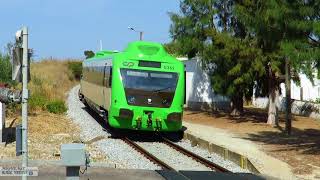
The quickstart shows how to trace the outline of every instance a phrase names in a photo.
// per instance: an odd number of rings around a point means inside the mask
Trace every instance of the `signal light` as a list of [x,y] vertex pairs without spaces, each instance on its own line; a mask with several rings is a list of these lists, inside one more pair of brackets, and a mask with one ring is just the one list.
[[167,118],[168,121],[181,121],[182,119],[182,113],[172,113],[168,115]]
[[132,111],[128,109],[120,109],[119,116],[121,119],[132,119],[134,114],[133,111]]

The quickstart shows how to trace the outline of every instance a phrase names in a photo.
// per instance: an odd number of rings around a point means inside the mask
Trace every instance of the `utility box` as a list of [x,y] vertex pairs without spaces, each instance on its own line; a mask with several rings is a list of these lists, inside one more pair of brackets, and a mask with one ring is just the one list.
[[5,142],[4,134],[5,132],[4,133],[5,129],[5,104],[0,102],[0,144]]
[[63,165],[69,167],[81,166],[85,166],[86,164],[86,160],[85,145],[83,144],[79,144],[75,143],[73,144],[62,144],[61,147],[61,156]]

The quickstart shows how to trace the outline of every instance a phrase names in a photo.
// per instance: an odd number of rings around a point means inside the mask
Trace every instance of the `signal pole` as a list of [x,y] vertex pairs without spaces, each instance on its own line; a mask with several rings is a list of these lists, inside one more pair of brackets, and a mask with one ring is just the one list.
[[[23,50],[22,69],[22,167],[27,169],[28,165],[28,131],[27,133],[28,125],[28,106],[27,104],[29,96],[28,85],[28,34],[28,29],[27,27],[23,27],[22,32],[22,41],[23,39],[22,46]],[[27,176],[25,175],[21,177],[23,180],[27,180]]]
[[128,29],[134,31],[135,32],[139,32],[140,37],[139,38],[140,41],[143,41],[143,36],[144,32],[143,31],[139,31],[134,28],[129,26]]
[[138,32],[140,33],[140,41],[144,40],[143,39],[143,31]]
[[102,40],[99,41],[100,45],[100,51],[104,50],[103,49]]

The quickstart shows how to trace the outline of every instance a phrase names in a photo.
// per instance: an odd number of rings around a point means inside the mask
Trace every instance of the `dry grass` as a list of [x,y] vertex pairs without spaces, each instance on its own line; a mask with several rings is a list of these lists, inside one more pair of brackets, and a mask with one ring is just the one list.
[[31,74],[32,80],[30,83],[30,90],[36,93],[45,95],[49,100],[59,99],[64,100],[66,96],[65,92],[66,92],[77,83],[73,78],[72,74],[68,68],[67,61],[49,60],[45,60],[47,61],[43,61],[36,63],[31,63]]
[[[63,115],[56,115],[48,113],[42,112],[41,114],[35,115],[29,117],[29,130],[28,134],[29,150],[29,159],[55,160],[59,160],[60,157],[54,155],[60,153],[60,148],[61,144],[77,142],[80,142],[79,132],[79,128],[75,125]],[[0,159],[5,158],[15,159],[15,149],[16,143],[12,138],[8,138],[6,146],[0,146]],[[105,161],[106,157],[92,145],[86,145],[86,147],[90,153],[94,161]],[[21,118],[8,118],[6,123],[6,127],[16,127],[17,124],[21,124]],[[12,128],[11,131],[15,131]]]
[[[28,134],[29,150],[29,155],[30,159],[38,159],[57,160],[61,158],[53,154],[60,154],[60,146],[65,143],[80,142],[80,135],[78,127],[73,124],[65,115],[50,114],[40,107],[36,107],[29,106],[29,120],[28,124],[29,128]],[[78,83],[74,78],[71,72],[68,68],[68,61],[52,60],[47,60],[31,64],[31,80],[29,84],[29,88],[31,92],[31,98],[35,97],[43,97],[45,101],[62,100],[66,100],[67,92]],[[16,143],[12,135],[8,138],[6,146],[0,146],[0,159],[5,158],[16,159],[15,152]],[[20,109],[18,106],[16,113],[7,113],[8,117],[6,121],[6,126],[14,135],[16,125],[21,124]],[[92,145],[88,144],[86,147],[90,153],[93,161],[105,161],[106,157]]]

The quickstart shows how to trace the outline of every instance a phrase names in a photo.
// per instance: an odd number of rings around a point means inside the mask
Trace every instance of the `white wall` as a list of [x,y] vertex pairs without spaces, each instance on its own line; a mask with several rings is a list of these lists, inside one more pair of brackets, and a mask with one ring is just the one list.
[[[301,85],[299,86],[292,81],[291,84],[291,97],[294,101],[295,100],[292,104],[292,113],[297,114],[305,116],[309,116],[315,118],[320,118],[320,105],[308,102],[309,101],[314,101],[318,98],[320,98],[320,82],[319,78],[314,80],[314,84],[313,86],[311,82],[304,74],[300,74]],[[277,108],[278,106],[279,110],[284,111],[285,109],[285,96],[286,96],[284,83],[283,82],[280,86],[282,94],[280,95],[278,100],[276,100]],[[256,107],[262,108],[266,108],[268,105],[268,98],[266,97],[253,97],[253,105]],[[302,93],[302,100],[301,97],[301,91]]]
[[[300,75],[301,85],[299,86],[293,82],[291,85],[291,95],[292,99],[298,100],[309,101],[314,101],[318,98],[320,98],[320,81],[319,79],[315,79],[314,81],[314,85],[312,85],[311,81],[303,74]],[[302,93],[302,100],[301,97],[301,91]]]
[[189,103],[187,102],[198,103],[206,103],[210,105],[213,103],[218,102],[226,102],[229,100],[228,99],[220,95],[215,94],[212,89],[210,77],[208,76],[207,72],[202,69],[202,61],[196,58],[194,58],[189,60],[185,59],[182,59],[185,65],[186,75],[186,96],[187,104]]

